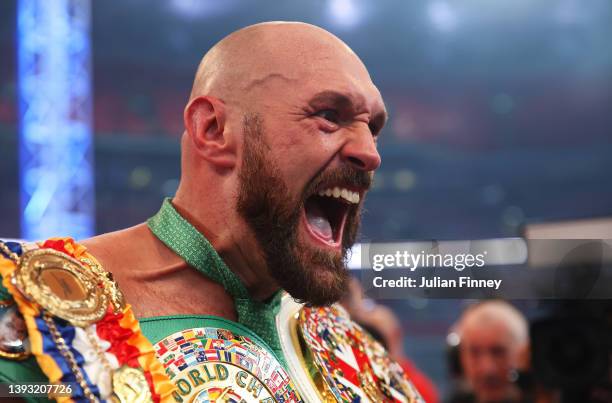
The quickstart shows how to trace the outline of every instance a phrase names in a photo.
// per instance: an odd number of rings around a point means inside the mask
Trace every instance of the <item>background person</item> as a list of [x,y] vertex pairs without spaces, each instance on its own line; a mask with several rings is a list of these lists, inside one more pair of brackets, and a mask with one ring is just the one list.
[[459,319],[455,330],[459,337],[459,361],[467,388],[467,393],[459,392],[450,397],[449,402],[506,403],[523,401],[523,397],[516,382],[519,370],[525,368],[525,359],[529,343],[527,322],[523,314],[510,304],[501,300],[490,300],[477,303],[467,308]]

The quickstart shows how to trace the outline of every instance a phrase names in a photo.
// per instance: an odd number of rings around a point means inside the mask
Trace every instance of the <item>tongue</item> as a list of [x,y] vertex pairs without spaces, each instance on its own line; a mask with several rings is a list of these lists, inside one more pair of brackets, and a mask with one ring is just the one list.
[[315,203],[308,203],[306,214],[307,220],[312,230],[320,236],[325,239],[331,241],[333,237],[333,233],[331,225],[329,221],[325,215],[320,207]]

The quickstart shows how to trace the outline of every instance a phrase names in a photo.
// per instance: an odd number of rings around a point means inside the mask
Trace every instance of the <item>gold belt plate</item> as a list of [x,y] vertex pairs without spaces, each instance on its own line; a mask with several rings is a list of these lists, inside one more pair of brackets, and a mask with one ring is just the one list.
[[76,260],[65,254],[54,250],[46,249],[38,249],[24,253],[21,257],[13,278],[15,285],[25,297],[34,302],[54,316],[64,319],[74,326],[85,327],[102,319],[106,312],[110,300],[107,294],[107,289],[95,273]]

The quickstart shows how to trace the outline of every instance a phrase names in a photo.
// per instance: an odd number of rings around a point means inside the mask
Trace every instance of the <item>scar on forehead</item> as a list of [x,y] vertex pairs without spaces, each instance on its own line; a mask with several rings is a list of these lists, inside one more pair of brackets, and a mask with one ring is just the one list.
[[297,79],[291,78],[284,75],[280,73],[269,73],[263,77],[251,80],[244,88],[244,91],[249,91],[254,88],[263,85],[272,80],[279,80],[283,81],[287,83],[294,83],[298,81]]

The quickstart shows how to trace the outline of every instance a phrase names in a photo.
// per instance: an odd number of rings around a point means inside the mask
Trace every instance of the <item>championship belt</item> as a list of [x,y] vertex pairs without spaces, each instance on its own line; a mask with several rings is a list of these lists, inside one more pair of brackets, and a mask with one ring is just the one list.
[[306,307],[295,302],[287,294],[283,299],[280,311],[276,320],[283,351],[289,366],[289,372],[304,399],[309,402],[398,402],[425,403],[400,366],[390,358],[384,347],[357,324],[352,321],[346,311],[338,304],[328,307]]
[[70,396],[51,396],[62,402],[159,402],[168,398],[174,389],[160,363],[156,360],[153,346],[143,335],[129,305],[125,304],[121,293],[112,278],[86,250],[71,239],[50,239],[44,243],[27,245],[11,242],[0,242],[0,275],[10,297],[2,302],[9,308],[4,315],[11,315],[15,335],[6,343],[0,343],[0,358],[22,359],[32,354],[51,383],[71,384]]
[[273,354],[249,337],[237,334],[227,329],[211,327],[203,327],[184,330],[170,335],[154,345],[159,360],[164,366],[167,374],[178,389],[172,394],[176,402],[194,402],[244,403],[248,402],[267,403],[281,402],[292,403],[302,402],[294,386],[287,373]]

